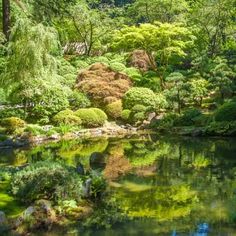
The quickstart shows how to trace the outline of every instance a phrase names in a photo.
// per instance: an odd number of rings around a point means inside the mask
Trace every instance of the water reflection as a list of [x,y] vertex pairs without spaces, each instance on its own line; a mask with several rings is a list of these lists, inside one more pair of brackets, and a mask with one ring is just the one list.
[[91,169],[101,170],[110,184],[110,192],[117,201],[121,208],[132,220],[109,230],[91,231],[82,232],[81,235],[192,235],[200,236],[211,235],[236,235],[234,228],[236,221],[236,160],[235,156],[236,150],[236,139],[181,138],[159,137],[153,136],[140,139],[135,139],[109,140],[105,139],[78,141],[66,141],[38,146],[33,148],[17,150],[0,150],[0,164],[5,166],[12,165],[20,166],[29,163],[50,159],[63,161],[68,164],[76,167],[85,172]]

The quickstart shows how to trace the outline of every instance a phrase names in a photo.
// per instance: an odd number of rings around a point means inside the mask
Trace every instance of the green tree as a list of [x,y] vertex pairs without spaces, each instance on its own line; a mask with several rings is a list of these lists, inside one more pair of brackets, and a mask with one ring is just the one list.
[[202,105],[202,101],[204,97],[208,94],[208,81],[201,77],[197,76],[190,82],[191,97],[193,98],[193,101],[201,107]]
[[136,0],[129,8],[129,16],[137,22],[141,22],[152,23],[157,20],[163,22],[172,22],[179,21],[183,20],[185,13],[188,12],[189,8],[188,3],[184,0],[148,0],[150,1],[142,0]]
[[233,71],[228,65],[226,60],[219,57],[217,57],[214,61],[214,65],[211,71],[210,72],[210,77],[209,82],[211,83],[211,87],[217,92],[219,92],[222,99],[223,101],[227,94],[229,94],[233,92],[233,77],[234,79],[236,75]]
[[60,20],[56,22],[57,27],[64,43],[71,43],[72,46],[77,43],[82,43],[81,47],[81,52],[88,56],[90,56],[93,51],[99,50],[104,47],[102,42],[108,38],[113,28],[110,18],[103,12],[96,9],[90,9],[87,4],[81,3],[73,7],[70,11],[70,15],[62,21]]
[[166,80],[168,83],[168,90],[167,88],[164,92],[167,98],[173,105],[174,107],[174,104],[177,104],[178,113],[180,114],[182,106],[184,103],[186,98],[189,94],[189,85],[186,83],[184,75],[179,72],[173,72],[175,73],[171,73],[166,79]]
[[[142,24],[139,26],[134,26],[126,27],[115,33],[114,39],[112,47],[121,51],[131,51],[137,49],[141,49],[146,51],[152,64],[153,70],[159,74],[161,87],[164,88],[164,77],[167,71],[171,57],[176,56],[180,57],[184,57],[187,55],[185,51],[193,42],[193,38],[189,29],[183,26],[178,24],[173,24],[156,22],[153,24]],[[154,59],[157,58],[158,62]]]
[[195,30],[195,34],[197,38],[198,53],[203,53],[201,52],[206,51],[210,57],[214,57],[221,52],[223,46],[226,45],[227,41],[233,38],[234,33],[235,29],[235,19],[236,13],[235,9],[236,5],[235,1],[229,0],[201,0],[193,3],[188,19],[189,23],[193,28]]
[[57,89],[56,97],[59,97],[58,90],[64,95],[64,91],[58,82],[57,67],[57,61],[55,57],[58,50],[58,45],[57,34],[53,28],[44,27],[42,24],[34,25],[27,19],[19,19],[12,29],[11,37],[9,42],[7,60],[5,70],[1,75],[1,84],[7,93],[10,101],[24,104],[25,110],[29,107],[47,104],[50,106],[49,101],[53,101],[52,94],[56,94],[52,90],[56,91]]

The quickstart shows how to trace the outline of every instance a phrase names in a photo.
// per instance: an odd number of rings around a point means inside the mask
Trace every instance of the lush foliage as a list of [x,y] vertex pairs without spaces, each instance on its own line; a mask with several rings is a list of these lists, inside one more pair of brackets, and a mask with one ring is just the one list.
[[15,117],[10,117],[8,118],[3,119],[0,121],[0,125],[5,128],[6,128],[6,132],[11,134],[14,133],[17,129],[24,128],[26,124],[25,121],[19,118]]
[[236,102],[229,102],[231,103],[226,103],[218,108],[216,112],[215,113],[215,120],[218,121],[235,121],[236,119]]
[[79,117],[75,115],[73,111],[68,109],[67,110],[61,111],[53,117],[53,122],[57,125],[69,125],[73,126],[80,125],[82,123]]
[[123,101],[119,100],[117,101],[116,101],[107,105],[106,107],[106,111],[109,116],[114,119],[120,118],[122,113],[122,102]]
[[103,125],[107,119],[107,115],[101,110],[97,108],[82,108],[84,109],[80,109],[75,112],[76,116],[77,116],[81,119],[82,123],[83,126],[88,127],[98,127]]
[[157,95],[151,90],[147,88],[138,88],[133,87],[135,88],[131,88],[125,95],[123,99],[123,104],[125,109],[131,109],[136,105],[142,105],[146,107],[147,109],[156,111],[157,110],[165,106],[166,102],[164,97],[161,95]]

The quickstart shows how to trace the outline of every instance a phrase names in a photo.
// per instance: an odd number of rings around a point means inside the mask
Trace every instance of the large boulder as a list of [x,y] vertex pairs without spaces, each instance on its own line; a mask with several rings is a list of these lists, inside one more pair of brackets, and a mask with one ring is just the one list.
[[104,64],[100,63],[95,63],[86,70],[84,70],[78,75],[75,87],[89,96],[95,106],[101,106],[106,105],[115,101],[120,100],[129,89],[132,85],[132,81],[130,79],[127,75],[113,70],[108,66]]
[[130,54],[127,60],[128,65],[136,68],[143,72],[146,72],[152,68],[152,64],[150,59],[147,53],[143,50],[136,50],[131,53]]

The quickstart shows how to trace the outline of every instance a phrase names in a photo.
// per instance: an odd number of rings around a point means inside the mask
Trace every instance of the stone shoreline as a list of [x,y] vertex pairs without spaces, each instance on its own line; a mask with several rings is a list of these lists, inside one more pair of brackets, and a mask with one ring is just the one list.
[[55,141],[56,142],[62,140],[67,140],[92,138],[102,137],[113,138],[122,138],[140,134],[148,133],[151,131],[147,130],[140,130],[137,128],[130,126],[120,126],[112,124],[111,126],[110,124],[102,127],[97,128],[83,129],[76,131],[69,132],[65,134],[61,134],[57,133],[50,136],[44,135],[39,135],[33,136],[29,133],[25,133],[19,137],[13,137],[15,136],[9,137],[4,141],[0,141],[0,148],[18,148],[30,145],[35,145],[46,142],[51,142]]

